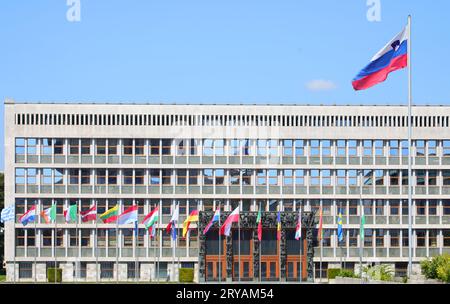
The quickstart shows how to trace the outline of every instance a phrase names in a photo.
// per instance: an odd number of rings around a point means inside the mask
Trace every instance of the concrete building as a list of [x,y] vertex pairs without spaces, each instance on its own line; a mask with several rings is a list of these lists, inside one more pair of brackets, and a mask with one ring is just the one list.
[[[257,280],[260,273],[263,280],[299,280],[300,267],[305,278],[305,247],[294,239],[294,228],[282,225],[283,237],[277,242],[275,226],[264,227],[260,261],[255,261],[255,229],[241,228],[239,237],[234,227],[231,238],[222,238],[220,256],[216,225],[204,238],[194,222],[187,238],[178,238],[174,261],[171,237],[164,230],[175,204],[179,204],[180,216],[178,227],[181,235],[182,223],[191,211],[197,209],[208,215],[219,206],[225,213],[240,205],[243,220],[247,214],[254,216],[261,206],[264,218],[273,217],[279,209],[285,216],[297,214],[299,208],[316,211],[322,206],[324,236],[321,275],[319,270],[320,252],[315,239],[315,277],[326,276],[327,269],[339,267],[357,269],[359,265],[359,226],[362,202],[366,221],[363,254],[363,264],[384,263],[392,265],[398,275],[405,275],[408,258],[408,221],[407,182],[412,182],[413,189],[413,259],[415,272],[424,258],[450,251],[450,106],[414,106],[413,111],[413,176],[409,177],[407,170],[407,106],[197,105],[17,103],[7,99],[5,106],[5,206],[15,203],[17,221],[5,224],[5,256],[8,281],[45,281],[47,267],[62,267],[64,281],[142,280],[177,280],[179,267],[194,268],[195,280],[218,280],[220,264],[222,279]],[[160,220],[155,238],[151,239],[141,223],[136,237],[132,225],[104,224],[102,220],[82,222],[79,214],[76,222],[66,223],[62,212],[70,205],[76,205],[79,212],[96,205],[98,215],[118,204],[121,210],[137,204],[140,222],[155,206],[159,206]],[[25,226],[17,219],[34,205],[39,213],[54,204],[57,209],[57,222],[46,224],[42,216]],[[337,216],[340,209],[343,217],[344,241],[339,243],[337,237]],[[204,254],[199,255],[202,246]]]

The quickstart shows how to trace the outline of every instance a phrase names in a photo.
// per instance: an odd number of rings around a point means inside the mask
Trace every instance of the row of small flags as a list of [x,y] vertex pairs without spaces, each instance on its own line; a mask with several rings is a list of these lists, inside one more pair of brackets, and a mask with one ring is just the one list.
[[[119,205],[117,205],[100,215],[100,219],[105,223],[116,223],[120,225],[124,224],[137,223],[138,219],[138,206],[134,205],[126,209],[119,215]],[[151,237],[155,237],[155,225],[159,219],[158,206],[148,213],[141,223],[148,229]],[[231,229],[233,223],[239,222],[240,214],[238,206],[227,218],[220,228],[220,234],[229,236]],[[177,229],[175,229],[179,216],[179,206],[177,203],[166,229],[167,233],[171,233],[173,239],[175,240],[177,236]],[[56,217],[56,205],[51,206],[40,213],[41,216],[47,224],[55,222]],[[34,204],[27,212],[20,216],[19,221],[25,226],[36,219],[36,207]],[[77,220],[77,205],[71,205],[63,211],[63,215],[67,224]],[[93,221],[97,219],[97,210],[95,205],[89,209],[80,212],[82,222]],[[185,237],[189,229],[190,224],[194,222],[198,222],[198,210],[193,210],[186,219],[183,224],[183,237]],[[3,209],[1,213],[1,221],[4,222],[14,220],[14,204]],[[203,234],[207,234],[214,223],[220,221],[220,208],[218,208],[209,222],[203,230]],[[256,222],[258,226],[258,240],[262,241],[262,216],[261,211],[259,209]],[[299,210],[295,234],[297,240],[301,239],[301,210]],[[277,240],[281,240],[281,216],[279,211],[277,214]],[[321,235],[322,212],[320,208],[320,222],[319,235]]]

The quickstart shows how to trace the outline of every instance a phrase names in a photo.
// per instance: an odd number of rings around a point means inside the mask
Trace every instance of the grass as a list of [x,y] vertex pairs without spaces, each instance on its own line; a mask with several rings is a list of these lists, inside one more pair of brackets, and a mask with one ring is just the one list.
[[5,281],[6,281],[6,275],[0,275],[0,282]]

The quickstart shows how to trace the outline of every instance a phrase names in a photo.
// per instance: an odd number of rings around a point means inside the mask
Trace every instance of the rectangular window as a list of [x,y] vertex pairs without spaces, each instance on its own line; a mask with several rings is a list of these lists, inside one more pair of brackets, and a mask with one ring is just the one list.
[[124,139],[123,142],[123,154],[126,155],[132,155],[133,153],[133,140],[131,139]]
[[435,156],[438,154],[436,153],[437,141],[435,140],[430,140],[426,143],[428,143],[428,156]]
[[54,150],[54,154],[56,155],[60,155],[64,154],[64,140],[62,139],[54,139],[54,146],[53,144]]
[[51,138],[45,138],[41,139],[41,154],[44,155],[51,155],[52,153],[53,148],[52,146],[53,142]]
[[348,143],[348,154],[349,156],[353,156],[353,157],[358,155],[357,152],[357,140],[349,140]]
[[417,247],[426,247],[426,230],[418,230],[420,229],[416,230],[416,233]]
[[106,139],[95,139],[96,147],[95,151],[96,155],[106,155]]
[[224,185],[224,176],[225,172],[224,169],[216,169],[215,172],[215,184],[218,185]]
[[303,156],[305,155],[304,150],[305,149],[304,140],[295,140],[295,155],[298,156]]
[[398,200],[391,200],[389,201],[390,209],[390,215],[395,216],[399,215],[400,209],[400,201]]
[[206,185],[213,185],[213,170],[211,169],[204,169],[203,172],[203,184]]
[[338,140],[336,141],[337,151],[337,156],[341,157],[345,157],[346,155],[346,141],[344,140]]
[[363,143],[363,155],[366,156],[372,156],[372,140],[364,140]]
[[81,142],[81,154],[84,155],[90,155],[91,153],[91,140],[89,139],[82,139]]
[[450,157],[450,140],[445,140],[441,143],[443,143],[443,156],[446,157]]
[[331,141],[329,140],[323,140],[321,141],[322,147],[322,156],[329,157],[331,154]]
[[27,138],[27,154],[30,155],[36,155],[37,153],[37,139],[33,138],[29,138],[28,140]]
[[95,181],[96,185],[105,185],[106,183],[106,170],[104,169],[96,169],[95,171],[96,177]]
[[171,148],[172,144],[172,140],[170,139],[162,139],[162,155],[172,155],[172,150]]
[[262,169],[258,169],[256,172],[257,178],[257,186],[266,185],[266,170]]
[[391,230],[389,231],[390,235],[390,246],[393,247],[400,247],[400,230]]
[[90,169],[81,169],[81,184],[87,185],[90,184]]
[[288,186],[292,186],[293,184],[293,170],[283,170],[283,185]]
[[170,169],[162,169],[162,184],[165,185],[171,185],[171,180],[172,170]]
[[145,174],[145,170],[141,169],[136,169],[134,173],[135,173],[134,180],[135,185],[140,185],[140,186],[144,185]]
[[213,156],[214,151],[213,150],[213,140],[211,139],[204,139],[203,144],[203,155],[206,156]]
[[393,140],[389,141],[389,155],[392,157],[398,157],[399,155],[399,141],[397,140]]
[[295,170],[295,185],[298,186],[304,186],[305,184],[305,173],[303,169],[299,169]]
[[51,185],[52,183],[52,169],[47,168],[43,168],[42,171],[41,181],[43,185]]
[[160,154],[160,140],[158,139],[150,139],[150,155],[157,156],[161,155]]
[[384,144],[382,140],[375,140],[375,154],[377,157],[381,157],[384,156],[383,145]]
[[175,172],[177,172],[177,185],[183,185],[183,186],[187,184],[187,170],[185,169],[179,169]]
[[160,170],[158,169],[150,169],[150,184],[154,186],[162,184],[161,183],[160,174]]
[[277,170],[267,170],[268,174],[269,184],[270,186],[274,186],[278,185],[278,174]]
[[111,185],[117,185],[118,171],[115,169],[108,169],[108,184]]
[[310,155],[313,156],[319,156],[320,142],[319,140],[311,140],[310,143]]
[[266,156],[267,154],[267,140],[257,140],[257,155],[260,156]]
[[310,170],[310,185],[312,186],[316,186],[320,185],[320,170],[312,169],[314,170]]
[[287,139],[289,140],[283,140],[283,156],[293,157],[293,140]]
[[251,169],[241,169],[242,175],[242,184],[247,186],[252,185],[252,180],[253,170]]
[[23,138],[16,138],[15,141],[15,154],[18,155],[24,155],[25,153],[25,139]]
[[416,140],[416,156],[419,157],[424,157],[425,155],[425,141],[423,140]]
[[118,144],[118,140],[116,139],[108,139],[108,155],[117,155],[118,153],[118,148],[117,150]]
[[189,172],[189,185],[198,185],[199,170],[197,169],[190,169]]

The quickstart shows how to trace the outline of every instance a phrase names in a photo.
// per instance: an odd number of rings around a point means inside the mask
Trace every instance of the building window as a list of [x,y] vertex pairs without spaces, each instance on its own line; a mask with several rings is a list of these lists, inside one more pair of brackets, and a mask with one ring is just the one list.
[[350,216],[354,216],[358,215],[358,201],[356,200],[349,200],[349,214]]
[[189,172],[189,185],[198,185],[199,170],[197,169],[190,169]]
[[380,199],[376,199],[378,200],[375,200],[375,213],[377,216],[381,216],[384,215],[384,200]]
[[224,185],[224,176],[225,172],[224,169],[216,169],[215,172],[215,184],[220,186]]
[[392,200],[389,202],[390,208],[390,215],[399,215],[400,203],[400,201],[398,200]]
[[96,149],[95,151],[96,155],[102,155],[100,156],[106,155],[106,140],[104,139],[96,139]]
[[303,156],[305,155],[304,150],[305,149],[304,140],[295,140],[295,156]]
[[350,157],[354,157],[358,155],[357,150],[357,141],[355,140],[349,140],[348,143],[348,154]]
[[392,157],[398,157],[399,155],[399,141],[397,140],[393,140],[389,141],[389,155]]
[[436,150],[437,144],[436,140],[429,140],[428,143],[428,156],[435,156],[437,155]]
[[278,185],[278,174],[277,170],[267,170],[268,174],[269,184],[270,186],[274,186]]
[[417,247],[426,247],[426,230],[416,230]]
[[33,185],[37,184],[37,169],[33,168],[29,168],[26,170],[27,176],[27,185]]
[[126,155],[132,155],[133,153],[133,140],[131,139],[124,139],[123,142],[123,154]]
[[416,156],[419,157],[424,157],[425,155],[425,141],[423,140],[417,140],[416,143]]
[[428,173],[428,185],[431,186],[436,186],[437,184],[437,170],[429,170]]
[[33,138],[29,138],[28,140],[27,138],[27,154],[30,155],[36,155],[37,153],[37,139]]
[[450,140],[444,140],[443,143],[443,156],[446,157],[450,157]]
[[364,140],[363,143],[363,155],[366,156],[372,156],[372,140]]
[[313,156],[319,156],[320,142],[319,140],[311,140],[310,143],[310,155]]
[[251,179],[252,181],[253,170],[251,169],[242,169],[242,184],[246,186],[248,186],[252,185]]
[[283,156],[293,157],[293,140],[287,139],[289,140],[283,140]]
[[185,169],[178,169],[177,172],[177,185],[183,185],[183,186],[187,184],[187,170]]
[[377,229],[375,230],[376,236],[376,247],[384,247],[384,237],[385,233],[386,233],[384,229]]
[[293,170],[283,170],[283,185],[286,186],[292,186],[293,184]]
[[206,185],[213,185],[213,170],[211,169],[204,169],[203,172],[203,184]]
[[375,185],[378,186],[384,186],[384,170],[374,170],[375,176]]
[[446,247],[450,247],[450,230],[446,229],[444,229],[443,231],[442,229],[443,241],[443,246]]
[[266,170],[264,169],[260,169],[256,170],[257,181],[257,185],[260,186],[266,185]]
[[346,141],[344,140],[338,140],[336,141],[337,151],[337,156],[341,157],[345,157],[346,155]]
[[257,155],[260,156],[266,156],[267,154],[267,140],[257,140]]
[[372,247],[373,239],[373,229],[366,228],[365,230],[364,228],[364,247]]
[[85,185],[89,185],[90,183],[90,169],[81,169],[81,184]]
[[170,139],[162,139],[162,155],[169,155],[173,154],[171,153],[172,149],[171,150],[172,140]]
[[145,174],[145,170],[141,169],[136,169],[134,179],[135,185],[139,185],[140,186],[144,185]]
[[390,246],[396,248],[400,247],[400,231],[398,230],[390,230]]
[[304,170],[302,169],[298,169],[296,170],[295,171],[295,182],[296,186],[301,186],[305,185],[305,181],[304,176],[305,178]]
[[400,173],[399,170],[389,170],[389,181],[391,186],[398,186],[399,184],[399,177]]
[[87,155],[91,154],[91,140],[87,139],[82,139],[81,142],[81,154],[83,155]]
[[425,216],[426,214],[426,200],[416,200],[416,214],[420,216],[420,215]]
[[15,171],[15,184],[18,185],[24,185],[25,183],[25,169],[21,168],[16,168]]
[[117,185],[118,171],[115,169],[108,169],[108,185]]
[[429,231],[428,229],[428,246],[431,248],[436,248],[437,246],[437,239],[438,231],[434,229],[430,229]]
[[349,233],[349,247],[356,247],[358,246],[359,230],[360,229],[348,229]]
[[116,139],[108,139],[108,155],[117,155],[118,153],[118,148],[117,150],[118,144],[118,140]]
[[24,155],[25,153],[25,139],[23,138],[16,138],[15,141],[15,154],[18,155]]
[[230,142],[230,155],[233,156],[237,156],[241,153],[240,152],[239,140],[236,139],[232,139]]
[[214,151],[213,150],[213,140],[209,139],[204,139],[203,144],[203,155],[206,156],[213,156]]
[[315,170],[310,170],[310,185],[313,186],[319,186],[320,184],[320,172],[321,171],[313,169]]
[[171,180],[172,170],[170,169],[162,169],[162,184],[165,185],[171,185]]
[[384,142],[381,140],[376,140],[374,141],[375,149],[375,156],[380,157],[384,156],[384,150],[383,152],[384,146]]

